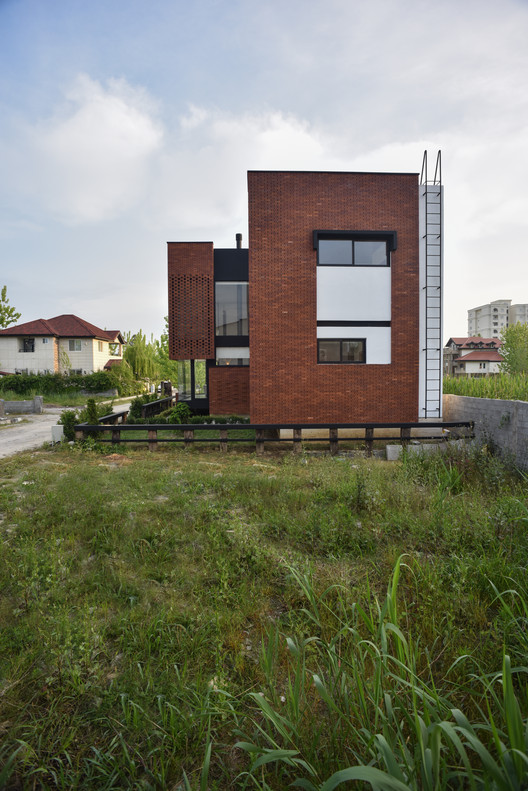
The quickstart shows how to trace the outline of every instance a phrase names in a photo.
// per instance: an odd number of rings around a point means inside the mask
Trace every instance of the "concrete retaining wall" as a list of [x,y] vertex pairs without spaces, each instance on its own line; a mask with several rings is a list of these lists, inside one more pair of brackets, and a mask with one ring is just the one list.
[[443,396],[443,417],[444,421],[475,420],[475,438],[482,443],[492,442],[499,448],[502,455],[510,458],[521,468],[528,469],[528,402],[468,397],[447,394]]
[[35,396],[32,400],[14,401],[6,401],[0,398],[0,418],[8,414],[26,414],[30,413],[37,414],[42,414],[43,410],[43,396]]

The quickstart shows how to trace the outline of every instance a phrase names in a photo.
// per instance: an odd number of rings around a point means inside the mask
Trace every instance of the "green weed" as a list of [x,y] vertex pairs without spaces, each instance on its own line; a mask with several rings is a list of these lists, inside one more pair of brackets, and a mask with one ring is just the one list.
[[381,787],[508,787],[522,787],[522,730],[526,721],[527,592],[524,581],[528,557],[526,481],[488,454],[463,449],[438,458],[405,458],[401,464],[274,452],[259,457],[247,451],[186,450],[167,447],[152,455],[143,448],[116,453],[58,447],[4,459],[0,490],[0,779],[12,789],[168,789],[282,788],[297,780],[299,787],[329,788],[354,776]]

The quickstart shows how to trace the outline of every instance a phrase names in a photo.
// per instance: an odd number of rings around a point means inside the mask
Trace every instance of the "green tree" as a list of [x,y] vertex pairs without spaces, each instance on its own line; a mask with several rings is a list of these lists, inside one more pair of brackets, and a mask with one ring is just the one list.
[[528,324],[516,323],[504,329],[501,334],[502,344],[500,348],[500,353],[504,358],[501,364],[501,370],[508,374],[528,373]]
[[21,314],[14,309],[9,303],[7,296],[7,288],[4,284],[0,293],[0,329],[7,328],[9,325],[17,322],[21,315]]
[[123,355],[124,359],[130,366],[136,379],[145,379],[154,380],[159,377],[160,369],[157,357],[157,352],[155,343],[152,338],[150,343],[140,329],[135,335],[127,334],[126,339],[126,347]]
[[171,381],[175,387],[177,384],[177,361],[169,359],[169,345],[168,322],[168,316],[164,317],[165,325],[165,332],[161,335],[160,340],[155,340],[156,356],[159,367],[160,375],[162,379]]

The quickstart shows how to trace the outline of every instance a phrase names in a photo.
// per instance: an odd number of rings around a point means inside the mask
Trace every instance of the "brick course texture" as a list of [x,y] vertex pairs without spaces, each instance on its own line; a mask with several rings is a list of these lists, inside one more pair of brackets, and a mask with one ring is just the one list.
[[[249,302],[251,363],[250,382],[251,421],[256,423],[333,422],[409,422],[418,420],[419,312],[419,243],[418,210],[419,188],[417,174],[274,172],[249,171],[248,175],[249,209]],[[392,305],[391,312],[391,365],[321,365],[317,363],[316,294],[316,252],[313,248],[314,229],[398,231],[398,246],[391,256]]]
[[212,242],[168,242],[169,344],[169,358],[177,360],[214,358],[214,255]]
[[249,367],[240,367],[222,366],[209,369],[209,410],[211,415],[224,415],[235,414],[244,416],[249,414]]

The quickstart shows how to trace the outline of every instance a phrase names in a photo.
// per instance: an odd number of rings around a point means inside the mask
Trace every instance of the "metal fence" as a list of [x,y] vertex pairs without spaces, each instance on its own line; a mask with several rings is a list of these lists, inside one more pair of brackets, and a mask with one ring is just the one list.
[[[328,443],[332,455],[338,454],[339,442],[357,442],[365,445],[365,455],[371,457],[375,441],[388,442],[398,440],[404,446],[413,441],[446,441],[453,436],[473,438],[473,421],[462,421],[415,423],[363,423],[341,424],[130,424],[123,422],[123,412],[101,418],[97,425],[79,424],[75,426],[76,440],[81,441],[96,434],[98,441],[111,443],[117,446],[121,443],[148,443],[149,451],[157,451],[159,443],[181,443],[188,448],[194,443],[217,443],[222,451],[226,451],[229,443],[254,443],[257,454],[263,453],[265,443],[289,442],[295,452],[301,452],[303,441]],[[308,435],[315,430],[324,432],[322,436]],[[140,432],[148,436],[126,436],[133,433]],[[240,432],[246,432],[246,436],[232,436]],[[286,431],[291,432],[291,436],[280,435]],[[358,433],[352,436],[347,433],[352,430]],[[340,430],[348,434],[339,436]],[[433,433],[423,433],[434,429]]]

